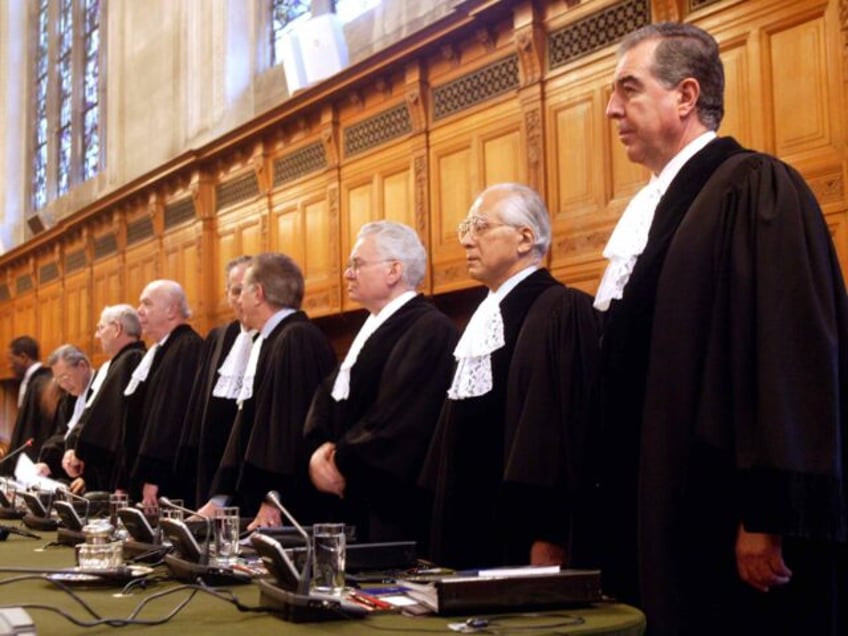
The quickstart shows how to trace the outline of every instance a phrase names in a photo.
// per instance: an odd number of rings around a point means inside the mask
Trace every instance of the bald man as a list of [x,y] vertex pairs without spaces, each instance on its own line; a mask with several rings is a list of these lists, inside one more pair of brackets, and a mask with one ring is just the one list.
[[134,372],[123,394],[130,396],[144,389],[138,450],[131,474],[131,495],[140,496],[145,507],[156,508],[159,496],[182,498],[193,491],[193,476],[179,476],[174,468],[176,455],[185,413],[184,406],[191,392],[202,348],[203,340],[188,323],[191,314],[184,291],[177,282],[170,280],[155,280],[143,289],[137,311],[143,334],[152,344]]

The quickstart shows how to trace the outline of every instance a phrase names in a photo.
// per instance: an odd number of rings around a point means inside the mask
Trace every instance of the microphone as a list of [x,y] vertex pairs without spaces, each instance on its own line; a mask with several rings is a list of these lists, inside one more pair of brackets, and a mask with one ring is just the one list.
[[[368,612],[364,607],[342,598],[329,597],[310,593],[311,569],[313,542],[306,531],[280,502],[278,493],[272,490],[266,494],[264,501],[278,510],[294,526],[305,541],[306,549],[306,561],[300,574],[296,593],[262,580],[257,581],[260,592],[260,604],[274,608],[275,614],[284,620],[297,623],[357,618],[365,616]],[[279,543],[269,537],[256,533],[251,541],[264,560],[268,558],[272,563],[277,560],[282,561],[275,569],[283,573],[292,568],[291,563]]]
[[6,462],[13,457],[14,457],[33,445],[34,441],[34,438],[30,438],[20,446],[12,451],[6,454],[0,461],[0,466]]
[[209,564],[209,544],[211,533],[211,522],[209,518],[203,515],[199,515],[197,511],[189,509],[175,503],[167,497],[161,496],[158,500],[160,507],[170,508],[182,511],[185,514],[202,518],[205,522],[206,530],[205,538],[198,562],[200,565],[205,566]]
[[310,590],[313,547],[312,541],[309,535],[293,516],[282,504],[279,499],[279,492],[272,490],[267,493],[265,498],[265,502],[270,504],[283,514],[303,538],[305,543],[306,551],[306,558],[304,566],[300,574],[300,578],[297,593],[308,595]]

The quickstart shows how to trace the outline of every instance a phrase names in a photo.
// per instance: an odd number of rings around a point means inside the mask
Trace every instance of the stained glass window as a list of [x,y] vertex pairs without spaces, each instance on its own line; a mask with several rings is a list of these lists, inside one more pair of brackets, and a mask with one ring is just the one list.
[[75,185],[96,175],[101,165],[101,124],[100,120],[101,68],[101,0],[39,0],[37,19],[35,24],[37,41],[33,98],[35,117],[33,128],[32,203],[34,210],[43,207],[52,200],[65,194]]

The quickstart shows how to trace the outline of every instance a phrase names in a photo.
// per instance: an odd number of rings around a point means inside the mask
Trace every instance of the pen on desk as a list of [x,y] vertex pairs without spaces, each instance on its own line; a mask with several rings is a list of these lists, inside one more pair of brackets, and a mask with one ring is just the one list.
[[351,590],[350,595],[352,599],[372,609],[389,609],[393,606],[391,604],[383,600],[361,592]]

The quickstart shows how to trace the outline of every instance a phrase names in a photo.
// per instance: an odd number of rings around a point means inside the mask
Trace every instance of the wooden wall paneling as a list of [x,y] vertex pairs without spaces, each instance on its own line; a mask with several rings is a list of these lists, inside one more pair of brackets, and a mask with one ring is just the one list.
[[266,239],[267,231],[267,206],[263,200],[260,204],[255,202],[245,206],[228,209],[215,218],[214,228],[213,249],[214,258],[211,267],[207,268],[206,275],[213,281],[211,301],[212,313],[212,325],[219,324],[232,320],[232,311],[226,301],[226,263],[241,255],[256,255],[269,249]]
[[92,317],[92,302],[90,281],[91,277],[91,271],[87,268],[83,270],[65,277],[64,288],[64,324],[65,328],[64,341],[79,347],[91,357],[95,351],[99,349],[94,338],[96,319]]
[[522,138],[522,115],[519,104],[515,99],[501,102],[471,116],[452,119],[447,123],[432,130],[429,137],[430,145],[431,254],[433,273],[433,292],[440,293],[464,288],[478,284],[467,277],[464,252],[457,238],[456,226],[465,216],[474,199],[486,186],[505,181],[526,182],[528,165],[525,142]]
[[209,275],[208,269],[204,270],[203,263],[202,229],[200,221],[192,221],[175,230],[167,232],[162,238],[162,246],[164,262],[162,278],[175,280],[182,286],[192,312],[191,325],[200,333],[205,334],[210,325],[206,312],[207,304],[202,294],[205,288],[202,277]]
[[324,173],[313,177],[300,180],[272,193],[270,229],[271,250],[289,255],[299,266],[305,279],[305,294],[302,308],[312,317],[330,314],[339,311],[341,305],[338,249],[339,242],[338,204],[336,187]]
[[66,342],[63,299],[64,291],[60,280],[49,284],[40,286],[36,295],[36,315],[37,333],[36,337],[40,346],[43,360],[55,349]]

